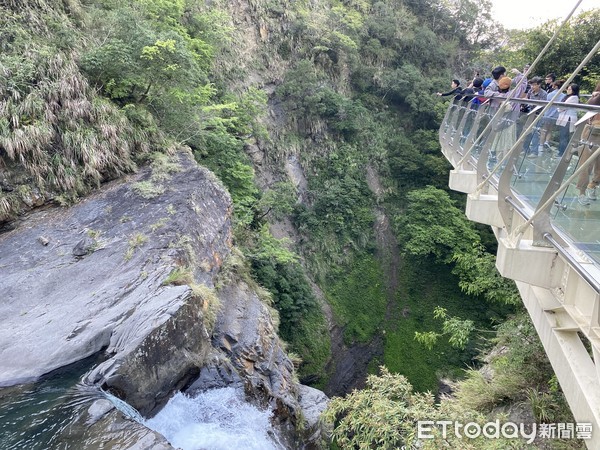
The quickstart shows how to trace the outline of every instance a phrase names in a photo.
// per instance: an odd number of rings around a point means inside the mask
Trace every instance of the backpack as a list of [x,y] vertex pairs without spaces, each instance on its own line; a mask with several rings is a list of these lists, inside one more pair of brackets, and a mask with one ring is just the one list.
[[480,89],[476,92],[477,96],[473,99],[473,103],[479,106],[488,100],[490,99],[488,98],[483,95],[484,93],[484,88]]

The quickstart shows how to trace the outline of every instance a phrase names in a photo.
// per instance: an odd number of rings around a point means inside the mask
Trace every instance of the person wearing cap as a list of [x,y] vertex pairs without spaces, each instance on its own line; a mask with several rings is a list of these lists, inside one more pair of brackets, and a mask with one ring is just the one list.
[[511,78],[507,77],[508,76],[504,76],[498,80],[498,89],[500,94],[508,94],[509,91],[511,87],[512,82]]
[[[494,97],[503,97],[505,98],[509,96],[511,88],[513,82],[511,78],[506,76],[502,76],[497,82],[498,92]],[[514,110],[518,109],[519,106],[516,103],[510,106]],[[502,102],[498,101],[496,102],[492,101],[494,106],[498,107]]]

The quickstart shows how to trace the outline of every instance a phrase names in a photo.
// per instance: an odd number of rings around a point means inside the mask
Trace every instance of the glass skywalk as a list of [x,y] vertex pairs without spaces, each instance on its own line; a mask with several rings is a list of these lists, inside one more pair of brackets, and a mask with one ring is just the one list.
[[[487,193],[490,185],[498,192],[499,202],[510,203],[529,219],[533,217],[533,227],[539,232],[537,236],[551,235],[567,246],[573,246],[589,257],[596,266],[600,268],[600,200],[591,200],[587,206],[578,202],[579,192],[576,185],[580,172],[588,173],[585,168],[576,172],[580,167],[580,151],[585,145],[594,152],[592,158],[598,158],[600,151],[597,143],[592,143],[583,133],[587,117],[600,111],[600,107],[595,106],[555,103],[556,107],[575,110],[579,120],[562,155],[558,155],[559,133],[556,125],[550,136],[549,144],[540,148],[539,139],[543,121],[537,116],[546,102],[496,99],[477,108],[466,100],[456,100],[449,106],[440,130],[440,140],[443,152],[455,168],[475,171],[477,175],[478,192]],[[521,103],[537,103],[537,109],[528,114],[519,113]],[[538,245],[550,245],[539,238]]]

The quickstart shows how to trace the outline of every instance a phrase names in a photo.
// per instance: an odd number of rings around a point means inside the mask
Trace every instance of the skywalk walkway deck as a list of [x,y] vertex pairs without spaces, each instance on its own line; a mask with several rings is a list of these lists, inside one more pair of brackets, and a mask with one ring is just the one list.
[[[524,144],[539,131],[539,119],[535,113],[524,115],[518,113],[520,100],[501,103],[485,104],[476,109],[467,101],[459,100],[449,105],[439,133],[443,153],[452,166],[449,183],[451,189],[468,194],[466,212],[470,220],[490,225],[498,240],[497,268],[502,275],[515,281],[577,422],[593,424],[592,438],[585,441],[589,449],[600,449],[600,200],[591,201],[587,206],[578,201],[579,193],[575,186],[580,173],[587,170],[580,161],[579,152],[585,144],[594,151],[593,155],[599,159],[600,149],[583,134],[585,120],[578,124],[563,155],[558,158],[555,143],[537,156],[527,156]],[[600,111],[600,107],[581,105],[576,107],[579,118]],[[569,107],[573,105],[556,103],[557,107]]]

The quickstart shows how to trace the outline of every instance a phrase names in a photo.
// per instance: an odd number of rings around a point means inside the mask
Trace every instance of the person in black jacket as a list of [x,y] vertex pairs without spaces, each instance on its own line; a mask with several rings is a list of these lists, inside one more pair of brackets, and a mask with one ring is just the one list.
[[460,81],[457,79],[453,79],[451,84],[452,90],[445,93],[437,92],[438,97],[439,96],[446,96],[455,95],[454,100],[458,100],[463,97],[462,96],[463,91],[460,87]]
[[477,109],[482,102],[482,98],[484,91],[483,84],[484,80],[480,77],[476,77],[468,87],[463,90],[462,89],[463,101],[467,103],[471,102],[470,103],[470,109]]
[[554,89],[553,85],[556,80],[556,75],[553,73],[548,73],[545,77],[545,84],[542,86],[544,90],[548,93],[552,92]]

